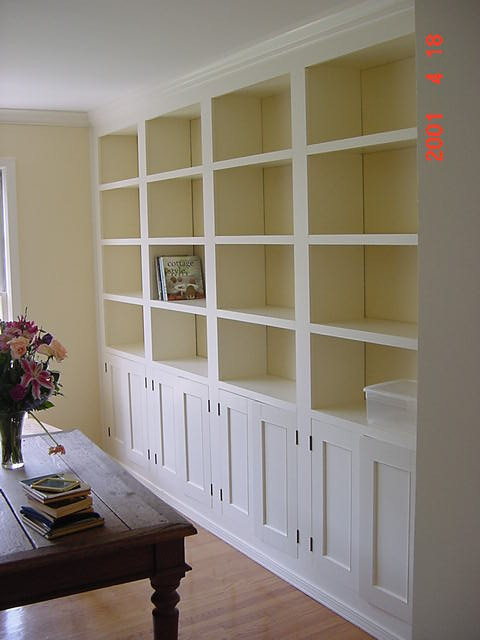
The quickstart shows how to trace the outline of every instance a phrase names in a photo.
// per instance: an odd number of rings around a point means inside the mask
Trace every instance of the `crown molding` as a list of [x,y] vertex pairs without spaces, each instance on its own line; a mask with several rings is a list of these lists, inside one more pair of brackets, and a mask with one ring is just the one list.
[[55,126],[80,127],[89,127],[90,124],[87,112],[69,111],[47,110],[15,109],[0,109],[0,124],[44,125]]
[[365,0],[354,7],[332,14],[269,39],[224,58],[214,63],[182,76],[172,82],[154,84],[134,90],[111,102],[89,111],[89,122],[94,126],[101,126],[113,116],[119,116],[129,110],[129,105],[136,105],[189,88],[204,84],[219,77],[251,66],[261,61],[268,61],[288,53],[361,25],[397,15],[411,15],[413,21],[414,0]]

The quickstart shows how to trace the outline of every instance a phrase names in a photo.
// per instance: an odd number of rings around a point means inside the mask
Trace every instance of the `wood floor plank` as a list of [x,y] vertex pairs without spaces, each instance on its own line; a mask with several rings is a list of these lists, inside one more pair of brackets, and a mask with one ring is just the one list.
[[[199,534],[187,539],[187,561],[194,567],[180,585],[180,625],[179,640],[367,640],[372,637],[327,609],[203,529],[198,528]],[[0,612],[0,640],[120,640],[152,640],[152,630],[150,597],[152,592],[148,579],[133,583]]]

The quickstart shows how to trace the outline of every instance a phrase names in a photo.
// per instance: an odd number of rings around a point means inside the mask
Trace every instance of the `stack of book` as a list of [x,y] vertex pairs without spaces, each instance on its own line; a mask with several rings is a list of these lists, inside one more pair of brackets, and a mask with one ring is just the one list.
[[20,481],[27,497],[28,505],[22,506],[20,512],[22,521],[27,525],[48,539],[52,539],[105,524],[104,519],[97,513],[93,511],[93,504],[89,486],[71,474],[51,474],[49,475],[25,479]]

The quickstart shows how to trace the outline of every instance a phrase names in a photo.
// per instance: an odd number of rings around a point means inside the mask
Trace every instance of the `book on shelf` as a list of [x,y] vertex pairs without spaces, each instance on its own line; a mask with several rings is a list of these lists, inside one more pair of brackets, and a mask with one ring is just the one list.
[[92,510],[81,511],[58,518],[53,518],[45,514],[43,514],[28,506],[22,506],[20,510],[21,520],[27,525],[48,539],[53,539],[84,530],[100,526],[104,524],[104,519],[97,513]]
[[90,495],[73,496],[60,499],[50,503],[46,504],[27,494],[28,505],[37,511],[51,517],[57,518],[88,509],[92,509],[92,499]]
[[201,262],[199,256],[157,256],[156,261],[157,283],[159,299],[164,301],[201,299],[205,298],[204,287],[202,273]]
[[[71,474],[50,474],[21,480],[20,482],[26,494],[45,504],[50,504],[65,498],[87,496],[90,492],[90,486],[77,478]],[[54,479],[63,480],[67,482],[74,480],[79,481],[75,488],[65,491],[57,491],[53,492],[49,490],[34,488],[38,483],[48,479]]]
[[158,296],[161,301],[165,300],[164,289],[163,281],[162,280],[161,257],[156,257],[155,260],[156,275],[157,281]]

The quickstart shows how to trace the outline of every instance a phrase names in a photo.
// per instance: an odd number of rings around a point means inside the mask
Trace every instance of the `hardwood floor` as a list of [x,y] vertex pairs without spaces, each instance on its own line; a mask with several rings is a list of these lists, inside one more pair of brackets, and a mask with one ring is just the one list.
[[[198,535],[187,539],[187,560],[194,568],[182,582],[180,589],[180,640],[368,640],[371,636],[352,625],[258,565],[208,532],[199,528]],[[0,640],[152,640],[152,629],[150,597],[152,592],[148,579],[142,581],[0,612]]]

